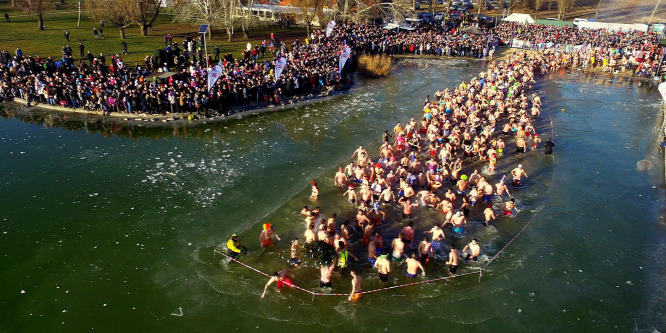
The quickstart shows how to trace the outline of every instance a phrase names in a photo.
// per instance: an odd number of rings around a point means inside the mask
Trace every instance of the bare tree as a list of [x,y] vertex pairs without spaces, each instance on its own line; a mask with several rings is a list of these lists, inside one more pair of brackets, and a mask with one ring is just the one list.
[[567,13],[575,7],[575,1],[577,0],[557,0],[558,4],[558,20],[566,20],[567,14]]
[[86,3],[87,10],[91,18],[95,20],[100,20],[107,21],[119,27],[120,35],[120,39],[125,39],[125,29],[134,22],[134,15],[135,4],[134,0],[87,0]]
[[[214,0],[213,1],[205,0],[179,0],[174,3],[175,13],[175,19],[176,21],[200,24],[212,24],[215,22],[216,12],[219,8],[217,7],[218,1]],[[212,35],[212,29],[208,28],[209,39]]]
[[136,9],[134,12],[134,19],[139,25],[142,36],[147,36],[147,31],[149,27],[151,27],[159,15],[165,3],[165,0],[138,0],[136,3]]
[[324,0],[295,0],[294,2],[295,6],[299,8],[301,13],[300,17],[301,16],[306,25],[307,29],[307,35],[310,36],[313,22],[319,17],[324,15],[320,15],[323,10]]
[[539,10],[543,4],[544,0],[533,0],[534,9],[535,13],[534,12],[535,17],[535,21],[538,17],[538,14]]
[[25,11],[30,14],[33,14],[37,16],[38,24],[38,30],[44,30],[43,13],[48,9],[46,8],[51,2],[47,0],[20,0],[20,5],[23,9]]
[[336,2],[338,6],[333,6],[336,17],[344,22],[350,22],[360,23],[367,19],[382,18],[390,18],[396,20],[403,19],[413,13],[413,4],[412,0],[395,0],[388,2],[381,0],[341,0]]
[[245,11],[239,16],[238,20],[245,39],[250,39],[250,31],[258,25],[259,21],[257,17],[252,13],[252,9],[254,5],[254,0],[248,0]]

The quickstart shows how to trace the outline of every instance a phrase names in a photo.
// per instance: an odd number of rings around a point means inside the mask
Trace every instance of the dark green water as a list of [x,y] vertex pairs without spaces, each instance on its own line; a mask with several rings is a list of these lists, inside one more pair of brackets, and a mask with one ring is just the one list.
[[[294,290],[279,293],[271,288],[265,300],[259,298],[266,278],[213,254],[213,249],[238,232],[251,251],[243,260],[268,273],[288,266],[280,255],[289,245],[283,240],[271,253],[258,248],[259,223],[272,222],[285,240],[302,234],[303,223],[298,214],[303,205],[320,205],[325,216],[335,212],[344,218],[353,213],[331,181],[335,168],[348,162],[355,147],[363,143],[376,157],[381,131],[417,115],[426,94],[467,81],[479,72],[480,62],[423,62],[399,69],[388,79],[359,83],[355,92],[316,105],[200,128],[150,130],[106,125],[101,133],[79,123],[57,128],[11,119],[0,121],[0,189],[0,332],[151,331],[183,332],[234,331],[417,331],[648,331],[664,329],[666,229],[664,222],[663,156],[655,150],[660,122],[658,93],[637,83],[561,73],[546,77],[535,90],[544,90],[546,105],[538,130],[545,135],[555,130],[555,158],[534,153],[501,158],[498,174],[488,176],[493,184],[520,161],[530,176],[524,187],[514,193],[523,212],[513,219],[500,219],[493,227],[483,228],[473,222],[464,238],[454,240],[461,247],[475,234],[483,245],[484,260],[498,252],[531,218],[534,223],[487,269],[480,281],[477,274],[441,282],[367,295],[359,303],[350,304],[342,297],[316,297]],[[298,284],[316,291],[317,271],[304,267],[295,272]],[[417,238],[435,222],[435,214],[416,208]],[[316,177],[321,185],[320,201],[310,203],[308,182]],[[371,271],[361,264],[366,290],[381,286]],[[349,292],[349,278],[333,275],[334,292]],[[648,172],[637,172],[636,161],[649,159],[656,167]],[[442,276],[441,263],[432,262],[426,268],[430,277]],[[408,282],[395,265],[392,284]],[[463,274],[479,268],[471,263],[462,268]]]

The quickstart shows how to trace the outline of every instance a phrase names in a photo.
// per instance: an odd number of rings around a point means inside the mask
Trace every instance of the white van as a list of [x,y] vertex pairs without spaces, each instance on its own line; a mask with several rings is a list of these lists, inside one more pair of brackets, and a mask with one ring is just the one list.
[[588,20],[586,19],[580,18],[576,18],[573,20],[573,24],[576,24],[582,22],[588,22]]

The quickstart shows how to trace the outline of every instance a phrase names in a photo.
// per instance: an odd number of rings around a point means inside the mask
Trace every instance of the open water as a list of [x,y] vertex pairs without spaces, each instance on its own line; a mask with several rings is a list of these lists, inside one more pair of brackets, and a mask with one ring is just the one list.
[[[51,332],[207,332],[211,331],[392,332],[417,331],[569,332],[632,331],[664,331],[666,228],[664,217],[663,157],[656,149],[660,119],[658,93],[645,82],[561,72],[541,78],[534,90],[541,91],[546,105],[537,129],[545,138],[554,133],[555,157],[536,152],[501,157],[498,173],[486,175],[494,184],[520,162],[531,177],[513,193],[522,212],[514,218],[501,218],[490,228],[471,221],[464,238],[447,237],[461,247],[475,235],[483,247],[482,263],[500,251],[529,220],[533,222],[482,274],[365,295],[359,303],[349,304],[344,297],[312,296],[297,290],[278,292],[271,287],[265,299],[259,299],[267,278],[212,253],[236,232],[251,251],[242,260],[267,273],[287,267],[285,256],[289,239],[302,234],[304,224],[298,214],[304,205],[321,206],[324,216],[337,212],[341,221],[355,214],[330,179],[338,167],[348,163],[356,145],[363,144],[376,157],[382,131],[418,115],[426,95],[473,78],[484,64],[479,62],[422,60],[403,63],[390,78],[359,82],[353,92],[318,104],[203,127],[155,129],[63,121],[61,117],[8,116],[0,122],[0,331]],[[269,252],[258,247],[259,224],[271,221],[284,240]],[[381,287],[358,245],[354,244],[366,290]],[[318,292],[318,270],[304,267],[294,271],[297,284]],[[442,216],[418,207],[415,211],[417,238]],[[433,260],[426,267],[428,278],[443,276],[443,261]],[[349,277],[333,276],[334,292],[349,293]],[[309,181],[316,178],[322,190],[318,202],[309,201]],[[393,266],[391,286],[409,282],[400,266]],[[635,164],[643,158],[655,164],[653,170],[638,171]],[[464,264],[459,273],[479,271],[481,263]],[[403,225],[395,219],[383,228],[388,235]],[[482,166],[470,165],[463,172]],[[385,208],[394,217],[395,208]]]

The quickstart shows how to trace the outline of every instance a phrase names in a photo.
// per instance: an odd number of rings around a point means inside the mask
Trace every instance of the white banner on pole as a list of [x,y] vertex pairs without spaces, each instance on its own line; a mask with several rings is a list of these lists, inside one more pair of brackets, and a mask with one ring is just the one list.
[[222,68],[220,65],[216,65],[216,66],[210,69],[208,75],[208,89],[209,91],[222,74]]
[[328,24],[326,30],[326,37],[330,37],[331,34],[333,30],[336,25],[336,22],[333,20],[331,20]]
[[345,45],[340,55],[339,66],[339,72],[341,72],[346,62],[349,58],[351,54],[351,48],[347,45]]
[[277,61],[275,67],[275,71],[276,81],[280,77],[283,71],[286,66],[286,63],[287,61],[285,57],[280,57]]

